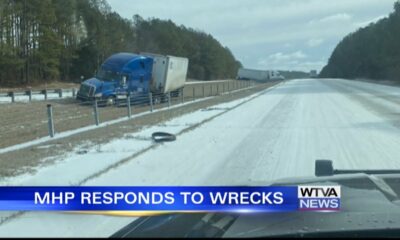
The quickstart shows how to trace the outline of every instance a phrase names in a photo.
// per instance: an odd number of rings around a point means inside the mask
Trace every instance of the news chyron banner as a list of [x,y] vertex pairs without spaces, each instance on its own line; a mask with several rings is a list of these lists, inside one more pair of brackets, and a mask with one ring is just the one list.
[[0,187],[0,210],[7,211],[123,211],[158,212],[274,212],[305,211],[340,211],[341,186],[284,186],[250,187],[178,187],[174,186],[168,187],[54,187],[10,187]]

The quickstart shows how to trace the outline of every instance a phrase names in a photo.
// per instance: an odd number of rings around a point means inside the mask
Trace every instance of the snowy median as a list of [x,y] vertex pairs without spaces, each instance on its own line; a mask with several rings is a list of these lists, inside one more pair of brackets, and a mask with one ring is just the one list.
[[[86,181],[97,174],[101,171],[113,166],[127,158],[130,158],[142,151],[162,143],[155,143],[151,137],[152,133],[157,132],[166,132],[178,135],[178,142],[180,133],[233,108],[252,99],[269,90],[269,89],[263,91],[244,98],[226,103],[216,105],[187,114],[155,126],[149,126],[143,127],[141,131],[134,133],[127,133],[122,139],[114,139],[108,143],[88,148],[79,146],[71,153],[61,159],[58,159],[58,164],[39,169],[35,175],[25,174],[17,177],[2,179],[1,185],[62,185],[79,185]],[[39,146],[36,148],[51,148],[53,144]],[[16,149],[26,147],[22,144],[14,147]],[[69,134],[66,133],[59,137],[64,137]],[[76,131],[85,131],[87,128]],[[46,138],[41,141],[49,140]],[[118,121],[126,120],[125,118]],[[38,141],[35,144],[42,142]]]

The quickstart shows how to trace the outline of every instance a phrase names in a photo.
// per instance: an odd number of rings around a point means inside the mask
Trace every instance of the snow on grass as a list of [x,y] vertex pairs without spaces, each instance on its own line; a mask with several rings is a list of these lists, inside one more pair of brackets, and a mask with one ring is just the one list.
[[[127,133],[122,139],[114,139],[107,143],[88,148],[78,146],[73,152],[68,154],[60,163],[43,168],[34,175],[28,174],[16,177],[4,179],[0,182],[1,185],[76,185],[86,177],[92,175],[108,166],[112,165],[122,159],[126,158],[147,148],[154,144],[150,137],[153,132],[162,131],[177,134],[183,130],[199,123],[251,99],[256,97],[261,93],[257,93],[247,97],[229,102],[216,105],[212,107],[195,111],[159,124],[155,126],[145,126],[139,132],[133,133]],[[92,129],[97,126],[92,126],[68,132],[78,133],[88,129]],[[58,134],[58,138],[69,136],[71,133],[66,132]],[[37,148],[48,148],[53,145],[49,144],[50,145],[40,146]],[[148,114],[150,113],[136,114],[136,116]],[[115,120],[109,122],[116,122],[121,120]],[[38,140],[49,140],[47,138]],[[14,147],[21,147],[21,144]],[[54,180],[49,182],[49,178]],[[123,118],[122,120],[127,120],[127,118]],[[182,105],[175,105],[177,107]]]
[[[103,127],[119,123],[130,120],[127,116],[120,118],[100,123],[99,126],[93,125],[71,130],[66,131],[58,133],[52,138],[48,136],[46,137],[38,138],[38,139],[19,144],[14,145],[9,147],[1,148],[0,151],[0,155],[7,152],[14,151],[29,147],[49,141],[63,138],[71,136],[77,134],[95,129],[101,127]],[[131,119],[132,119],[154,113],[155,112],[165,111],[171,109],[198,102],[207,100],[213,97],[208,97],[189,102],[172,106],[170,108],[166,107],[164,108],[153,110],[153,112],[145,112],[133,115]],[[47,121],[42,122],[47,124]]]
[[[178,134],[183,130],[195,125],[257,97],[267,91],[263,91],[245,98],[217,105],[206,109],[202,109],[170,120],[155,126],[149,126],[136,133],[128,133],[122,138],[112,140],[108,143],[91,147],[79,146],[61,160],[52,165],[37,170],[35,174],[26,174],[16,177],[2,180],[1,185],[33,186],[75,185],[84,180],[89,176],[95,176],[84,183],[84,185],[97,183],[96,178],[107,179],[111,175],[105,174],[106,178],[101,175],[96,176],[98,172],[155,144],[150,139],[151,134],[156,131],[163,131]],[[75,236],[90,237],[107,237],[125,225],[131,222],[134,218],[91,215],[86,215],[55,213],[45,213],[29,212],[0,225],[0,236],[36,236],[71,237]],[[186,182],[187,177],[169,174],[168,170],[175,169],[184,169],[197,166],[202,163],[193,163],[190,159],[190,154],[195,153],[195,149],[199,149],[203,147],[198,145],[198,139],[184,135],[178,135],[177,144],[187,143],[182,149],[182,153],[187,154],[187,159],[175,158],[169,154],[162,156],[158,155],[157,165],[149,166],[145,163],[141,166],[135,166],[135,161],[128,161],[129,164],[119,165],[116,169],[122,170],[123,178],[139,179],[145,176],[152,176],[162,174],[173,179],[178,179],[177,184]],[[159,144],[159,151],[163,152],[169,146],[173,146],[177,143]],[[10,217],[13,212],[0,212],[0,218]],[[204,177],[191,174],[194,180]],[[214,167],[218,162],[203,167],[210,168]],[[112,184],[119,181],[116,179],[104,185]],[[110,169],[110,173],[113,177],[116,172]],[[133,163],[134,169],[125,169],[126,166],[131,167]],[[212,140],[205,147],[213,146]],[[24,231],[18,230],[24,225]],[[220,155],[211,153],[216,157]],[[161,175],[159,181],[163,179]],[[183,159],[185,164],[181,163]]]
[[[0,155],[7,152],[14,151],[29,147],[49,141],[63,138],[71,136],[77,134],[95,129],[101,127],[103,127],[119,123],[130,120],[127,116],[120,118],[100,123],[99,126],[93,125],[71,130],[66,131],[58,133],[52,138],[48,136],[40,138],[30,141],[24,143],[18,144],[0,149]],[[153,110],[153,112],[145,112],[136,114],[130,118],[133,119],[150,114],[154,112],[158,112],[176,108],[194,103],[203,101],[211,99],[216,96],[211,96],[186,102],[181,104],[174,105],[168,108],[168,107]],[[240,89],[232,91],[232,93],[241,91],[246,89],[250,89],[253,87],[247,87],[249,88]],[[220,95],[230,94],[228,93],[224,93]],[[42,123],[47,123],[47,121],[43,121]]]

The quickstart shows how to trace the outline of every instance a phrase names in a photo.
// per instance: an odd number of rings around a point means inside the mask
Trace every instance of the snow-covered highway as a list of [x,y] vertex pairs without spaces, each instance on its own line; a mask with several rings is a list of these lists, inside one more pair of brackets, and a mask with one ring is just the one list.
[[[314,176],[314,160],[319,159],[330,159],[334,161],[335,167],[343,169],[400,169],[400,88],[369,83],[336,79],[300,79],[285,82],[245,101],[225,104],[179,117],[171,123],[138,133],[143,136],[155,130],[172,131],[179,134],[175,142],[165,143],[157,147],[148,149],[116,166],[85,180],[82,185],[116,186],[151,185],[239,185],[273,181],[282,178],[302,176]],[[27,213],[0,224],[0,236],[108,236],[133,220],[129,218],[91,215],[83,215],[52,213]],[[28,178],[11,180],[7,184],[35,184],[50,185],[54,184],[48,177],[63,170],[60,165],[37,174]],[[120,145],[113,150],[120,159],[128,157],[124,153],[130,146],[120,146],[127,143],[121,140],[110,147]],[[86,163],[70,160],[70,166],[80,167],[81,175]],[[92,158],[87,166],[92,169],[95,163]],[[146,138],[138,139],[145,149]],[[65,179],[65,185],[74,181]],[[202,121],[194,121],[200,117]],[[99,159],[103,156],[97,155]]]
[[[147,152],[125,166],[109,172],[91,183],[97,185],[127,185],[134,184],[143,185],[230,185],[245,184],[250,182],[269,181],[281,178],[301,176],[312,176],[314,172],[314,160],[319,159],[332,159],[336,167],[346,169],[400,169],[400,130],[396,125],[395,116],[400,122],[400,88],[342,80],[294,80],[282,85],[225,113],[209,122],[179,137],[177,142],[167,144],[155,150]],[[381,93],[375,95],[359,89],[358,85]],[[397,97],[397,103],[377,96]],[[367,105],[368,101],[374,101],[374,104]]]

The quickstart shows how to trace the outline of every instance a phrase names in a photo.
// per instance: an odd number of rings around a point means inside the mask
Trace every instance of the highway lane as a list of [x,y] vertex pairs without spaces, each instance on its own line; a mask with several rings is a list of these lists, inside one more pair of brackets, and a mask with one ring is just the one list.
[[[300,79],[286,82],[243,104],[234,108],[194,129],[179,136],[176,142],[168,143],[146,152],[127,162],[89,181],[84,185],[230,185],[257,184],[261,182],[272,182],[277,179],[292,177],[309,176],[314,175],[314,160],[319,159],[332,159],[337,168],[355,169],[359,168],[368,169],[400,169],[400,129],[397,124],[400,114],[400,105],[398,101],[399,88],[368,83],[331,79]],[[105,216],[84,216],[68,214],[29,213],[0,225],[0,236],[108,236],[134,219]],[[25,232],[17,230],[24,225]]]

